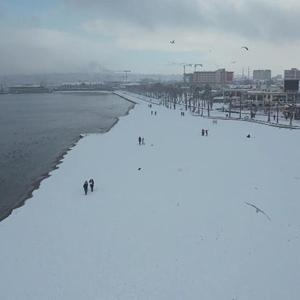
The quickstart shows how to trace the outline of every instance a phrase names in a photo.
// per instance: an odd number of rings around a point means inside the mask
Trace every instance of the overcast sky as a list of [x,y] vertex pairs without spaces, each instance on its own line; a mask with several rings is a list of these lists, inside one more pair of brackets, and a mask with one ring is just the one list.
[[[243,69],[272,68],[273,74],[282,73],[285,68],[300,67],[300,0],[118,0],[0,0],[0,75],[19,73],[23,74],[63,72],[96,72],[105,69],[116,71],[127,69],[140,73],[182,73],[181,63],[203,64],[203,69],[212,70],[223,67],[241,73]],[[249,46],[249,51],[243,50],[242,46]],[[175,40],[175,44],[170,44],[170,40]]]

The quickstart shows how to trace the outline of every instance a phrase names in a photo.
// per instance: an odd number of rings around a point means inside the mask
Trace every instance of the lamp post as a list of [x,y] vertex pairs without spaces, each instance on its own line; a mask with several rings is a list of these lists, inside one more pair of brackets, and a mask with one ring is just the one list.
[[276,121],[278,125],[279,122],[279,100],[277,101],[276,112]]

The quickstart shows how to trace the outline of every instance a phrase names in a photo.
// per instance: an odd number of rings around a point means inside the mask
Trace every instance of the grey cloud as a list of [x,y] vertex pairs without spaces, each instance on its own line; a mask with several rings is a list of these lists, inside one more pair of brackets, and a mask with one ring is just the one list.
[[0,20],[5,17],[5,10],[3,6],[3,5],[0,4]]
[[300,38],[300,33],[298,29],[300,24],[298,15],[300,11],[296,10],[289,10],[273,3],[273,4],[266,2],[254,0],[255,1],[244,1],[243,5],[238,7],[222,5],[217,9],[214,10],[215,14],[214,20],[212,20],[213,26],[216,28],[222,28],[232,33],[237,34],[246,38],[256,39],[260,39],[274,42],[292,40]]
[[181,0],[154,0],[150,1],[132,0],[122,1],[124,0],[65,0],[68,5],[74,9],[83,9],[90,12],[90,17],[99,18],[115,18],[141,26],[150,29],[157,29],[165,27],[177,29],[178,27],[193,30],[205,31],[206,30],[238,35],[244,38],[266,40],[275,42],[280,41],[286,41],[300,39],[300,33],[299,29],[300,21],[299,16],[300,10],[298,6],[290,9],[275,2],[252,0],[240,0],[238,4],[229,0],[218,1],[192,0],[183,1]]
[[41,18],[38,16],[33,15],[33,17],[32,15],[29,21],[29,24],[35,27],[36,27],[40,26],[42,22],[41,23]]
[[186,26],[187,24],[192,25],[196,19],[197,23],[205,22],[205,17],[201,11],[197,0],[188,0],[184,1],[174,0],[156,0],[148,1],[130,0],[126,1],[118,0],[109,1],[103,0],[64,0],[75,9],[83,9],[87,11],[92,11],[94,16],[108,18],[118,18],[118,20],[125,20],[130,23],[134,23],[147,28],[156,28],[164,25],[177,26]]

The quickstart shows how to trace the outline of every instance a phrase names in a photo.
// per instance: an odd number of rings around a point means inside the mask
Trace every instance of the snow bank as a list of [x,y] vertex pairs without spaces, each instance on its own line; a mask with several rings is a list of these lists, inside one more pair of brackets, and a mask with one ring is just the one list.
[[[227,299],[281,299],[298,300],[300,296],[299,274],[300,270],[300,205],[298,196],[300,179],[299,132],[234,121],[218,121],[217,126],[210,120],[189,116],[180,117],[180,112],[156,106],[157,116],[151,115],[147,104],[139,104],[108,133],[101,135],[90,135],[80,140],[77,146],[71,150],[57,170],[53,171],[50,178],[43,181],[39,190],[34,192],[34,197],[0,224],[1,245],[0,249],[1,269],[0,273],[1,299],[106,299],[204,299],[208,300]],[[85,196],[82,187],[84,179],[95,178],[95,191]],[[253,203],[270,216],[271,220],[244,202]],[[138,146],[137,136],[145,137],[146,146]],[[201,128],[209,130],[209,137],[201,137]],[[249,139],[245,138],[248,133],[253,136]]]

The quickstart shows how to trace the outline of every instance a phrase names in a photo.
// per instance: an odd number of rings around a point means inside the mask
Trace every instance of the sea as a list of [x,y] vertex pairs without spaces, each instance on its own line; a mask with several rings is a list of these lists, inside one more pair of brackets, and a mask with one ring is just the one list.
[[82,134],[97,133],[103,133],[107,131],[117,122],[120,117],[125,115],[133,108],[133,104],[109,92],[66,92],[62,93],[40,94],[6,94],[0,95],[0,221],[10,214],[13,209],[24,204],[24,201],[30,197],[33,190],[38,187],[39,183],[57,164],[64,153],[77,142]]

